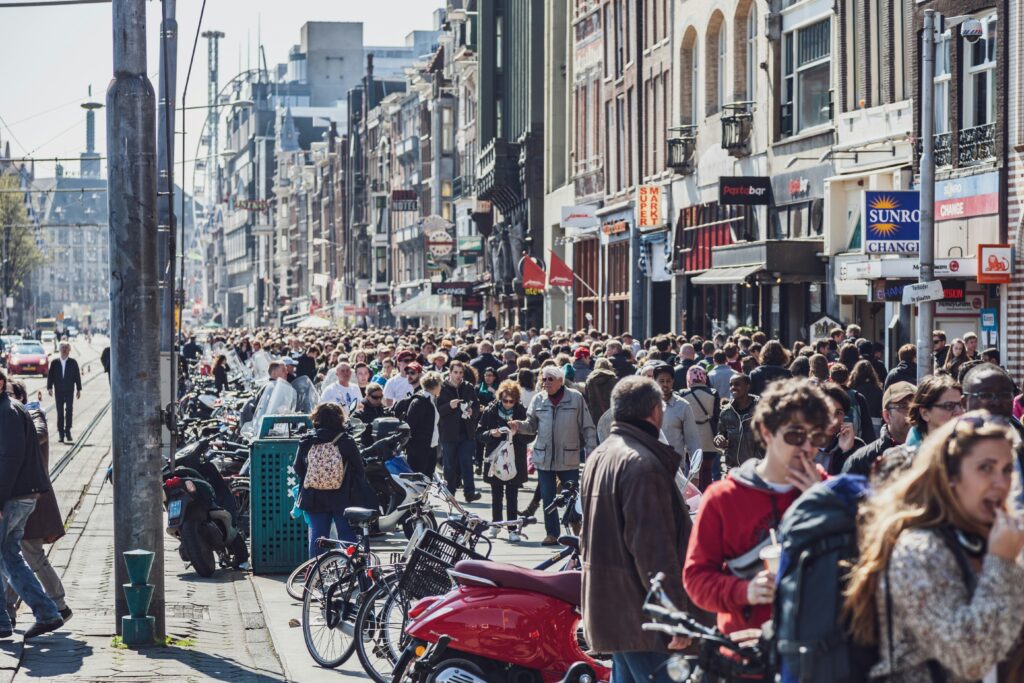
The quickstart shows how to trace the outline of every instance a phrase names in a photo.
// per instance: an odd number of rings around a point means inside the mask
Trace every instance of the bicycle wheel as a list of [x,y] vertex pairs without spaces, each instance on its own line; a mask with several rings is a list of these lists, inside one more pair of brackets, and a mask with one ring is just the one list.
[[303,599],[304,587],[307,577],[307,572],[312,568],[315,563],[315,558],[311,558],[295,568],[289,576],[286,585],[286,591],[293,599],[301,601]]
[[321,562],[320,570],[314,565],[304,586],[302,618],[303,637],[308,651],[318,664],[327,668],[336,668],[351,656],[354,645],[353,632],[360,591],[357,571],[353,570],[346,557],[339,552],[340,557],[327,558]]
[[356,622],[356,652],[365,672],[377,683],[390,683],[396,663],[410,639],[405,633],[409,600],[399,589],[400,572],[382,578],[364,598]]

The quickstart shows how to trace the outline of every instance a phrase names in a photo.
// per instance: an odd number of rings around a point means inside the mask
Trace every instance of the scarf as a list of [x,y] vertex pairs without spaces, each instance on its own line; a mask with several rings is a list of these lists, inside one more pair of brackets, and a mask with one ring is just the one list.
[[499,417],[503,420],[507,422],[513,419],[514,405],[507,409],[500,402],[496,405],[498,406],[497,410]]

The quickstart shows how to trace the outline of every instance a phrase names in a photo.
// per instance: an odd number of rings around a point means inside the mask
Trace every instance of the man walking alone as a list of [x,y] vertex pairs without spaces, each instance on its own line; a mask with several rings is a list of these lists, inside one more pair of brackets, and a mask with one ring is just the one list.
[[55,397],[57,414],[57,424],[60,442],[73,442],[71,435],[74,399],[81,397],[82,382],[78,364],[76,360],[70,357],[71,345],[67,342],[60,342],[60,357],[52,361],[47,376],[47,389],[50,396]]

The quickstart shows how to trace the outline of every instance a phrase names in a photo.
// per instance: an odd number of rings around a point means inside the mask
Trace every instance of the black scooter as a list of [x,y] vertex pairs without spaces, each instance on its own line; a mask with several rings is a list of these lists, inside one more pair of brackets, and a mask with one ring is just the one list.
[[196,573],[203,577],[211,576],[218,566],[239,568],[250,558],[244,535],[238,528],[238,512],[234,495],[217,468],[207,457],[212,437],[204,437],[176,452],[174,472],[165,465],[163,487],[167,519],[167,533],[181,541],[178,551],[182,560],[191,564]]

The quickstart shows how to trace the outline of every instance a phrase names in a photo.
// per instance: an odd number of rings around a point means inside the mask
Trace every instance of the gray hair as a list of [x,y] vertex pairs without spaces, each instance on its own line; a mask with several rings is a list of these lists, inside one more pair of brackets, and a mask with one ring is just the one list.
[[70,352],[71,348],[71,344],[70,343],[66,341],[62,341],[59,345],[59,349],[62,349],[67,348]]
[[621,379],[615,386],[612,392],[611,397],[613,416],[616,421],[638,421],[645,420],[653,414],[656,407],[662,403],[663,397],[661,388],[654,380],[641,376],[633,375]]

